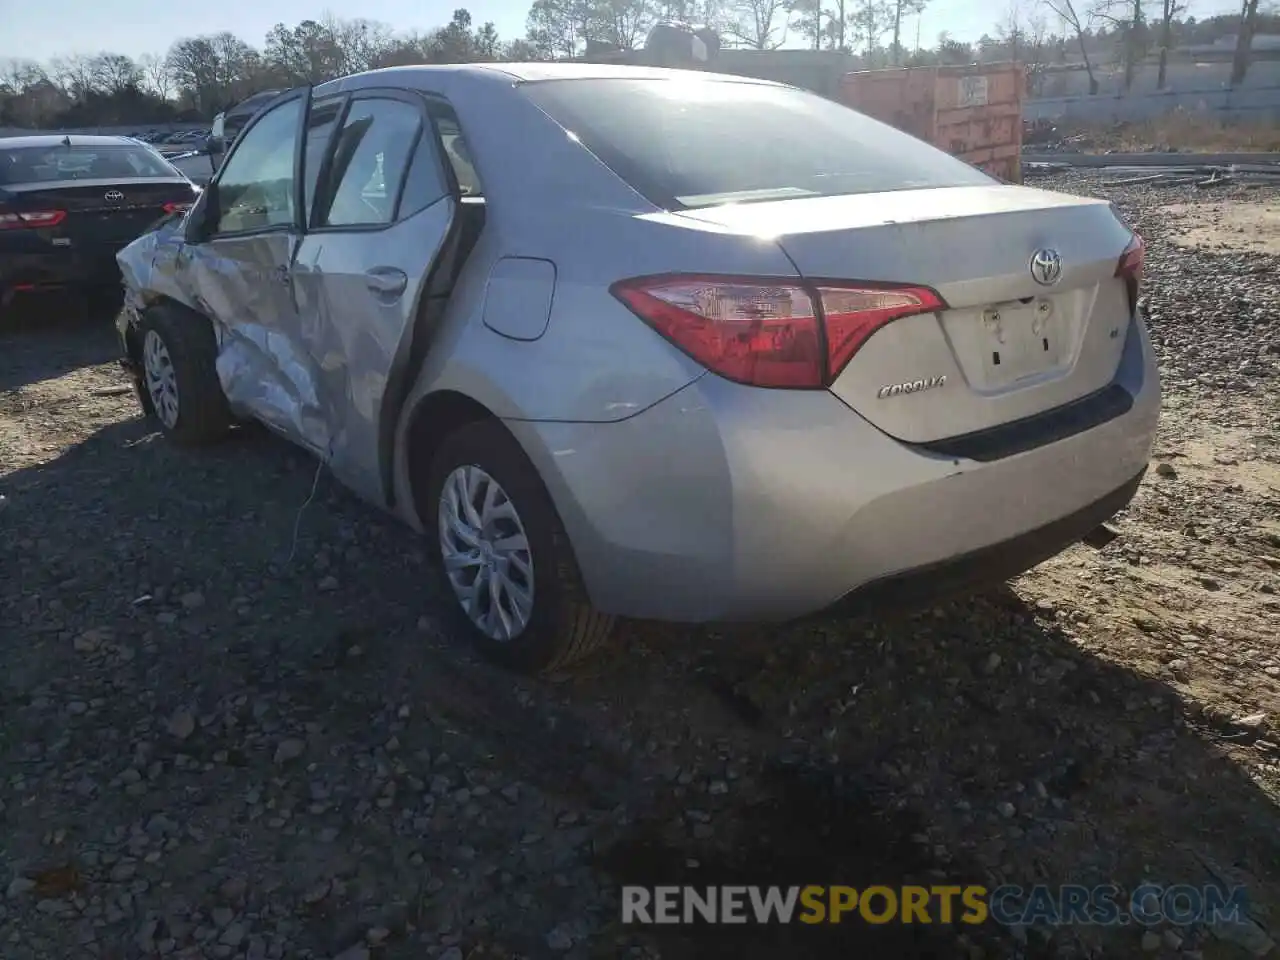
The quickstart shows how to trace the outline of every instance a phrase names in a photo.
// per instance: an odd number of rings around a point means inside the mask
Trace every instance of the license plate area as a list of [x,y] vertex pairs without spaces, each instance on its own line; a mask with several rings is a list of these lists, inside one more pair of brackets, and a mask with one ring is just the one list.
[[1040,297],[1025,301],[1017,301],[987,306],[980,311],[978,318],[980,329],[978,339],[982,348],[979,354],[982,366],[982,379],[986,388],[998,390],[1063,369],[1068,363],[1072,347],[1069,335],[1069,326],[1059,305],[1052,298]]
[[73,245],[105,243],[127,244],[137,237],[145,228],[162,215],[163,211],[161,207],[132,207],[125,209],[106,211],[86,212],[75,218],[71,228],[67,231],[74,241]]

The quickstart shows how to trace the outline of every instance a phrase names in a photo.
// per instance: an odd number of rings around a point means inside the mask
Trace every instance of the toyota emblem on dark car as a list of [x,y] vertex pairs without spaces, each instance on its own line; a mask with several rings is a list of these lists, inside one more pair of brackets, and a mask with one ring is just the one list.
[[104,195],[104,200],[111,202],[121,202],[126,198],[120,190],[109,190]]

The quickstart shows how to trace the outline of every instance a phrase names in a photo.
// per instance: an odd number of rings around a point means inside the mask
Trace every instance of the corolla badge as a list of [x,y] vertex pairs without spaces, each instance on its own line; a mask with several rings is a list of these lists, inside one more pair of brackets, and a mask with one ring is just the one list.
[[923,378],[912,381],[882,386],[877,392],[877,399],[884,399],[905,394],[911,394],[925,391],[944,386],[947,380],[946,375],[940,375],[927,378]]
[[1031,275],[1036,282],[1044,286],[1052,286],[1060,280],[1062,273],[1062,265],[1061,258],[1058,252],[1052,249],[1045,248],[1036,251],[1032,256],[1029,264]]

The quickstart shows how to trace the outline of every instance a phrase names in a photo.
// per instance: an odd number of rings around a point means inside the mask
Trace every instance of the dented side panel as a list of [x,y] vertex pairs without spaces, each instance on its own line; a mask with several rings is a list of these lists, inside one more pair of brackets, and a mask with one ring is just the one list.
[[427,208],[383,230],[319,231],[303,239],[294,269],[299,305],[297,336],[315,362],[314,379],[319,395],[328,401],[327,422],[330,428],[329,464],[336,477],[366,499],[383,504],[389,499],[392,433],[385,421],[399,394],[393,384],[411,375],[407,369],[415,337],[429,335],[429,331],[417,329],[430,272],[452,228],[457,205],[451,197],[443,197]]
[[211,320],[219,346],[217,373],[228,402],[237,414],[253,418],[318,454],[327,457],[332,444],[333,424],[340,414],[340,405],[321,390],[294,294],[291,264],[298,239],[290,230],[246,236],[217,238],[197,245],[184,242],[181,221],[141,237],[118,255],[131,309],[139,312],[160,299],[173,299]]
[[232,408],[238,415],[252,417],[323,458],[338,478],[364,498],[380,504],[388,500],[391,433],[383,422],[395,413],[385,409],[393,379],[406,376],[419,305],[430,271],[452,226],[456,204],[449,196],[411,217],[382,231],[363,230],[319,232],[300,239],[290,231],[218,238],[197,245],[184,242],[180,221],[141,237],[118,255],[131,311],[138,314],[160,299],[176,300],[211,320],[219,346],[216,373]]

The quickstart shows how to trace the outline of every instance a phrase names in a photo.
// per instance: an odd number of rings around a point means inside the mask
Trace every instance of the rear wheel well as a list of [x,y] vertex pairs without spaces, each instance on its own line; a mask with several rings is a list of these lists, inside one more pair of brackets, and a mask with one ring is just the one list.
[[430,522],[436,508],[426,503],[429,471],[437,450],[449,435],[466,424],[489,420],[501,422],[487,407],[462,393],[444,389],[428,395],[414,410],[407,434],[409,476],[414,509],[424,524]]

